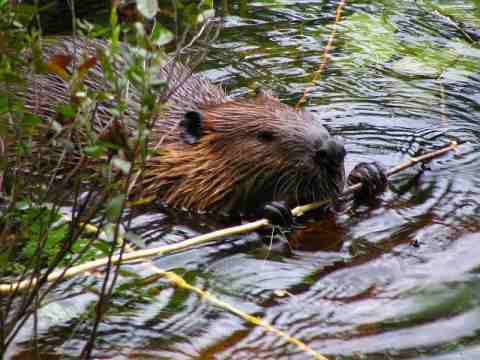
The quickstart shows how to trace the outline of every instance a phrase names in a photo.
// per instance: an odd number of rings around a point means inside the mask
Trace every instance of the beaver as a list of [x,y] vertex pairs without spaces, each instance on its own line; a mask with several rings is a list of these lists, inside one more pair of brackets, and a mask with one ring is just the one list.
[[[268,91],[258,90],[255,96],[229,97],[221,86],[216,85],[196,74],[190,74],[190,69],[181,63],[168,61],[158,69],[158,78],[168,81],[166,92],[170,94],[166,103],[157,114],[148,145],[155,152],[144,162],[144,171],[132,191],[138,197],[153,195],[171,207],[205,211],[248,214],[263,208],[271,217],[289,215],[288,208],[325,199],[338,199],[345,185],[344,160],[346,153],[342,139],[331,135],[315,113],[286,105]],[[56,73],[27,74],[28,86],[21,94],[29,111],[47,121],[58,118],[58,107],[69,100],[69,83]],[[57,55],[72,57],[78,66],[80,53],[84,58],[95,57],[99,51],[107,52],[108,44],[105,40],[90,40],[61,37],[49,41],[43,48],[44,62]],[[91,126],[98,135],[107,131],[118,118],[111,109],[115,106],[112,99],[97,101],[91,114]],[[384,191],[384,186],[378,187],[378,183],[386,183],[386,176],[377,164],[358,164],[348,179],[376,184],[376,194]],[[131,87],[128,106],[122,118],[128,133],[135,133],[140,106],[140,90]],[[101,65],[97,63],[88,72],[83,83],[90,89],[109,90]],[[81,148],[73,151],[77,156],[84,155]],[[126,51],[128,45],[121,45]]]

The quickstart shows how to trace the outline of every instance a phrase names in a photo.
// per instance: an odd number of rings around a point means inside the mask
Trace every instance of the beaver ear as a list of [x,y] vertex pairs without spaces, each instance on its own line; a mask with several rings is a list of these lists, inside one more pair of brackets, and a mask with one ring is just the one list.
[[186,144],[192,145],[198,142],[203,133],[203,116],[200,112],[194,111],[189,111],[185,113],[184,118],[180,122],[181,136]]

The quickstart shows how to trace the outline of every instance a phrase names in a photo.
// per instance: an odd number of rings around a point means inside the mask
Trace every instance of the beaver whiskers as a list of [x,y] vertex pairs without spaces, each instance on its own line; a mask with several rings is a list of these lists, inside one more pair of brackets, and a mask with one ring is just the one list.
[[[313,119],[309,113],[295,111],[267,93],[262,93],[251,99],[232,100],[218,105],[201,107],[195,112],[189,112],[179,129],[180,138],[190,138],[191,145],[178,141],[165,145],[161,152],[148,161],[142,184],[142,194],[162,194],[164,201],[174,207],[193,208],[203,210],[248,212],[268,201],[285,201],[291,206],[338,196],[344,185],[344,175],[343,160],[345,153],[342,142],[330,136],[327,130]],[[194,137],[190,132],[199,132]]]
[[[187,68],[179,63],[170,63],[158,71],[158,79],[173,80],[166,86],[171,95],[160,113],[156,114],[155,125],[151,130],[148,146],[153,151],[132,191],[133,198],[154,196],[171,206],[199,210],[247,213],[273,201],[280,201],[292,206],[319,200],[338,197],[345,184],[344,164],[345,150],[342,141],[332,136],[311,112],[291,108],[269,93],[260,91],[255,97],[229,98],[221,88],[196,75],[186,78]],[[29,85],[26,91],[19,93],[29,110],[46,121],[55,120],[59,106],[69,101],[69,84],[57,74],[27,74]],[[85,58],[96,56],[97,51],[106,51],[108,44],[100,40],[85,40],[62,37],[48,43],[43,50],[45,61],[51,56],[62,54],[73,57],[83,54]],[[116,125],[117,118],[112,111],[113,101],[100,101],[92,105],[92,130],[101,135]],[[140,109],[140,93],[132,87],[128,108],[123,114],[123,128],[128,136],[134,136]],[[94,90],[108,91],[109,87],[100,65],[96,64],[86,75],[83,84]],[[69,159],[89,158],[81,149],[85,136],[76,136],[77,146],[70,150]],[[46,136],[40,132],[35,143],[43,147],[39,154],[47,154],[49,149],[64,151],[64,147],[45,143]],[[33,83],[41,84],[41,89],[50,89],[39,94]],[[90,161],[92,171],[101,159]],[[116,68],[121,69],[122,60],[117,60]],[[74,134],[83,135],[81,129]]]

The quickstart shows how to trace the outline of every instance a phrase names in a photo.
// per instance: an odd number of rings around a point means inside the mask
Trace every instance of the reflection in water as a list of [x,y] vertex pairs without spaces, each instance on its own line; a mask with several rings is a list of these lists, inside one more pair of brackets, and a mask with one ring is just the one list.
[[[152,265],[179,272],[191,283],[212,293],[238,308],[261,317],[305,342],[319,352],[347,359],[358,359],[362,353],[370,359],[427,359],[432,360],[480,358],[479,249],[480,180],[477,175],[480,168],[480,79],[478,75],[479,45],[470,45],[453,25],[420,2],[357,2],[346,9],[344,30],[339,32],[333,59],[322,79],[311,90],[308,107],[319,113],[331,130],[345,138],[348,153],[347,171],[359,162],[376,160],[389,168],[408,158],[444,146],[451,138],[463,142],[457,153],[411,169],[395,177],[382,201],[333,218],[322,219],[288,236],[288,247],[282,235],[253,234],[154,260]],[[171,288],[161,278],[144,286],[139,278],[150,276],[148,266],[131,263],[120,281],[132,287],[115,297],[113,307],[101,329],[97,356],[135,358],[304,359],[305,355],[259,328],[252,328],[236,317],[209,304],[191,293]],[[204,67],[204,74],[215,81],[220,81],[234,94],[246,93],[255,82],[271,88],[286,102],[295,103],[308,85],[310,75],[318,67],[337,1],[283,1],[272,7],[266,3],[231,4],[222,36]],[[227,223],[208,217],[156,210],[136,216],[134,230],[146,240],[146,246],[161,246],[224,227]],[[82,345],[86,329],[79,314],[78,319],[47,328],[39,344],[46,351],[75,353]],[[59,293],[83,303],[85,297],[70,291],[81,286],[81,279],[73,279]],[[385,15],[365,31],[366,19]],[[443,66],[435,52],[442,48],[447,60]],[[428,66],[418,61],[424,56],[434,65]],[[465,9],[473,8],[475,2],[463,1]],[[286,290],[286,297],[275,296],[278,289]],[[366,35],[370,33],[384,34],[373,40]],[[65,331],[73,325],[75,330],[65,338]]]

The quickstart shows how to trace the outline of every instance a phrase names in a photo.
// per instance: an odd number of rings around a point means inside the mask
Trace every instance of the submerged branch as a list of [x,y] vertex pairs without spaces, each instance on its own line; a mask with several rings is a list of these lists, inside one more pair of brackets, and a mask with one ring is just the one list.
[[[93,261],[67,269],[62,269],[51,273],[47,278],[48,282],[57,281],[107,265],[119,265],[128,261],[143,259],[186,249],[230,236],[250,232],[271,224],[266,218],[257,221],[205,234],[176,244],[150,249],[129,252]],[[211,303],[220,307],[240,317],[247,322],[254,325],[260,326],[269,331],[317,359],[324,360],[329,360],[315,351],[303,342],[274,327],[264,320],[246,313],[222,301],[209,293],[186,282],[183,278],[172,272],[160,269],[155,266],[155,272],[165,277],[173,285],[194,292]],[[425,162],[456,149],[458,145],[455,141],[443,148],[408,160],[388,170],[386,175],[390,177],[421,162]],[[27,280],[9,284],[0,284],[0,294],[15,292],[37,286],[38,278],[33,277]],[[318,208],[327,202],[321,202],[297,207],[291,211],[295,216],[299,216],[307,212]],[[361,188],[363,184],[359,183],[349,187],[344,192],[344,196]],[[99,233],[95,226],[89,224],[83,224],[84,228],[88,231]]]
[[220,307],[238,316],[247,322],[262,327],[287,341],[287,342],[296,346],[316,359],[323,360],[328,360],[328,359],[314,350],[303,342],[274,327],[269,323],[262,319],[248,314],[227,303],[224,302],[206,291],[200,289],[191,285],[178,275],[172,272],[158,269],[157,272],[167,278],[170,283],[178,287],[194,292],[211,303]]
[[[256,221],[215,231],[205,234],[174,244],[148,249],[141,250],[130,252],[121,256],[117,255],[110,258],[112,264],[142,259],[180,251],[227,237],[255,231],[271,224],[268,219],[261,219]],[[387,171],[387,176],[390,177],[421,162],[426,162],[456,149],[459,145],[455,142],[451,142],[448,146],[405,161]],[[48,282],[56,280],[61,277],[66,278],[104,266],[109,263],[109,258],[102,258],[97,260],[91,261],[71,268],[66,271],[63,269],[53,272],[48,277]],[[36,285],[37,279],[30,279],[24,281],[8,284],[0,284],[0,294],[26,289]],[[315,210],[329,202],[324,201],[296,207],[292,210],[292,214],[296,216],[300,216],[309,211]],[[358,190],[362,187],[362,183],[358,183],[346,188],[342,195],[347,195]],[[89,224],[89,228],[94,227]]]
[[[315,359],[322,360],[329,360],[325,357],[317,352],[300,340],[285,333],[259,317],[253,316],[223,301],[214,295],[190,284],[182,277],[171,271],[166,271],[158,267],[150,261],[148,261],[143,263],[148,265],[148,271],[156,274],[160,277],[164,277],[172,286],[188,290],[195,293],[210,303],[215,305],[238,316],[246,322],[256,326],[262,327],[266,330],[283,339],[288,343],[294,345],[302,351],[310,355]],[[126,252],[135,251],[127,244]],[[150,277],[148,281],[153,281]]]

